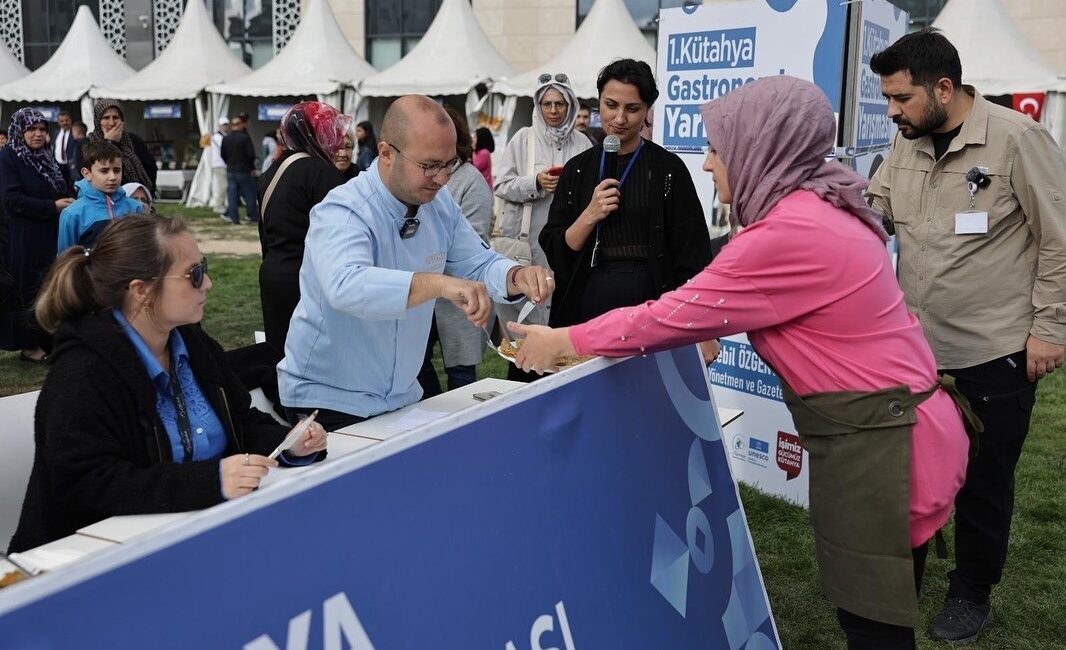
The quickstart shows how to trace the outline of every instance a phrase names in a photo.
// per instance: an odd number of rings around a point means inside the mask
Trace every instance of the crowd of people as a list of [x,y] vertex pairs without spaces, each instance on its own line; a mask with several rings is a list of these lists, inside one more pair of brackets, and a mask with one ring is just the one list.
[[[1016,467],[1041,378],[1062,366],[1066,336],[1066,162],[1042,126],[962,85],[958,52],[936,29],[901,38],[871,59],[899,132],[889,157],[869,182],[827,154],[838,131],[831,103],[813,83],[783,75],[757,80],[701,107],[709,146],[703,170],[712,174],[719,202],[732,205],[733,234],[711,241],[692,177],[680,157],[645,138],[658,88],[648,64],[623,58],[603,67],[597,79],[599,128],[562,71],[542,74],[533,95],[532,125],[518,130],[493,161],[497,138],[486,127],[471,131],[465,114],[422,95],[401,96],[387,109],[379,132],[319,101],[295,104],[257,155],[242,115],[222,119],[212,138],[212,206],[235,224],[242,198],[261,240],[260,295],[267,341],[251,382],[264,388],[291,426],[315,411],[318,422],[280,459],[287,464],[311,463],[325,448],[325,433],[411,404],[442,391],[432,359],[439,340],[448,390],[473,382],[493,317],[524,339],[510,377],[532,382],[565,355],[627,356],[696,343],[712,363],[721,336],[744,332],[778,376],[810,462],[810,502],[822,591],[834,605],[849,648],[912,648],[928,543],[955,513],[955,562],[946,600],[929,633],[954,643],[976,638],[991,618],[990,596],[1006,564]],[[124,130],[121,105],[103,100],[96,105],[96,128],[81,145],[68,115],[50,147],[46,120],[32,108],[15,113],[0,155],[0,198],[10,227],[6,264],[15,282],[2,340],[32,362],[50,353],[51,368],[38,404],[35,466],[12,550],[31,548],[109,515],[202,508],[252,491],[274,461],[263,455],[286,430],[249,406],[247,372],[198,326],[211,284],[206,259],[182,220],[153,215],[155,168],[139,137]],[[899,244],[898,273],[884,245],[892,233]],[[536,306],[522,324],[513,322],[526,299]],[[617,155],[604,151],[603,138],[618,142]]]

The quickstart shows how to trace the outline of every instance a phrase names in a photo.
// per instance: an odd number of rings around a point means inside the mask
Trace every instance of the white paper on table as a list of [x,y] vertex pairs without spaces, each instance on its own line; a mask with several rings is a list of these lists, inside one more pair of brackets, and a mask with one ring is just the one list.
[[444,412],[427,410],[418,408],[413,408],[398,419],[385,425],[386,428],[398,432],[403,432],[412,430],[426,424],[434,422],[450,414]]
[[39,548],[20,553],[12,553],[8,556],[13,558],[21,565],[38,569],[42,571],[52,571],[82,558],[88,554],[71,549],[50,549]]
[[269,486],[290,480],[311,469],[313,465],[289,467],[275,467],[269,468],[268,474],[260,480],[259,489],[263,489]]
[[189,515],[189,512],[183,513],[170,513],[117,516],[92,524],[77,531],[79,533],[117,543],[124,543],[135,537],[152,531]]

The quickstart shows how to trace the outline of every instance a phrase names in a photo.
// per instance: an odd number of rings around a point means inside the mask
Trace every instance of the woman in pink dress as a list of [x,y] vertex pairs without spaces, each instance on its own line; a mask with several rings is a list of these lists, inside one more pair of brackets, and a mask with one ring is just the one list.
[[836,123],[828,100],[813,83],[779,75],[754,82],[702,107],[710,147],[703,170],[712,172],[720,201],[732,204],[732,215],[744,227],[705,269],[678,289],[642,305],[617,309],[584,324],[555,330],[540,326],[512,326],[512,330],[526,338],[516,361],[524,370],[549,368],[560,355],[571,354],[619,357],[661,350],[745,331],[760,356],[778,371],[789,407],[810,459],[810,503],[823,593],[833,602],[850,648],[913,648],[918,615],[917,597],[928,541],[946,521],[964,477],[968,446],[963,414],[972,429],[980,426],[948,377],[940,378],[919,322],[907,310],[884,244],[887,237],[879,218],[862,199],[866,180],[838,162],[824,160],[835,141]]

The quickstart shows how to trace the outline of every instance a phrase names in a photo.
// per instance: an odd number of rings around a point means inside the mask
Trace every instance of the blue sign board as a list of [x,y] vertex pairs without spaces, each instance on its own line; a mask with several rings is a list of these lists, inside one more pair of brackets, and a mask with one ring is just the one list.
[[181,103],[150,103],[145,105],[144,110],[144,119],[172,119],[181,118],[182,114]]
[[55,122],[60,111],[60,107],[56,106],[33,106],[33,108],[41,112],[47,122]]
[[[269,489],[194,516],[148,551],[122,561],[113,559],[137,547],[109,550],[73,568],[86,577],[48,592],[43,581],[61,579],[61,574],[35,579],[46,594],[16,607],[11,603],[21,586],[0,593],[0,635],[6,647],[223,648],[270,650],[277,648],[497,648],[501,650],[640,648],[766,650],[780,646],[715,414],[700,354],[691,347],[617,363],[597,362],[543,380],[451,417],[450,430],[416,430],[309,472],[280,494]],[[91,566],[107,559],[113,566],[93,573]]]
[[258,104],[258,119],[261,121],[280,121],[285,114],[294,104]]

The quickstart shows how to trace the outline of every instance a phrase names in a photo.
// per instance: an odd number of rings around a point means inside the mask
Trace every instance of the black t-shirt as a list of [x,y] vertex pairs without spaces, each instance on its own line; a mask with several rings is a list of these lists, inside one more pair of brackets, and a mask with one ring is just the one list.
[[[646,157],[642,155],[637,157],[624,184],[620,188],[621,197],[619,209],[602,222],[600,255],[602,260],[648,260],[650,247],[649,214],[651,209],[650,168]],[[620,178],[631,161],[634,154],[618,155],[617,162],[618,166],[613,178]]]
[[935,159],[939,161],[947,151],[954,138],[960,134],[963,125],[961,124],[950,131],[943,133],[930,133],[934,147]]

